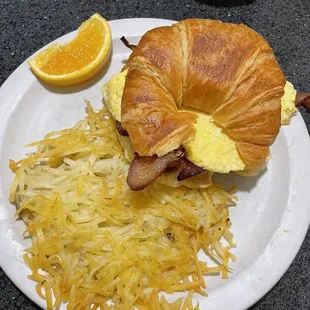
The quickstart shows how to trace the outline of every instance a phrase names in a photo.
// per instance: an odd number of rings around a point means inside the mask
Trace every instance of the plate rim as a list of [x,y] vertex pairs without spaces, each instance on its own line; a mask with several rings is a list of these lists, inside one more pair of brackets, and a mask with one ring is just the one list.
[[[7,126],[13,114],[18,102],[18,94],[22,95],[24,90],[36,79],[29,69],[27,61],[40,51],[56,41],[60,42],[71,39],[77,33],[77,29],[60,37],[46,45],[37,51],[22,63],[14,70],[2,85],[0,89],[0,100],[6,104],[0,106],[0,110],[5,121],[0,126],[0,159],[2,156],[2,148]],[[255,303],[271,290],[285,273],[295,258],[304,240],[307,233],[310,221],[310,212],[305,212],[302,217],[297,213],[298,217],[303,219],[302,225],[297,226],[298,232],[294,236],[290,235],[289,244],[291,246],[289,255],[267,285],[255,291],[255,293],[247,294],[247,290],[244,292],[238,291],[239,295],[229,296],[225,296],[225,304],[230,303],[238,306],[232,309],[246,309]],[[128,18],[108,21],[112,29],[112,38],[116,39],[124,35],[128,37],[135,36],[140,36],[148,30],[158,26],[171,25],[177,21],[172,20],[153,18]],[[0,266],[4,272],[17,287],[29,298],[34,302],[41,307],[45,307],[45,301],[40,298],[32,289],[27,288],[19,281],[19,277],[12,272],[5,262],[6,256],[0,255]],[[307,128],[299,111],[296,116],[292,120],[292,125],[300,134],[298,138],[303,142],[299,145],[303,151],[297,155],[305,159],[310,158],[310,141]],[[28,74],[26,83],[21,83],[13,93],[6,101],[2,100],[7,97],[8,90],[20,80],[23,74]],[[309,211],[310,200],[305,193],[305,188],[298,191],[303,192],[304,201],[301,205],[301,210]],[[300,171],[305,177],[308,171],[310,174],[310,167],[305,160],[303,169]],[[5,220],[5,208],[0,208],[0,230],[1,232],[2,221]],[[0,202],[2,206],[8,197],[2,197],[2,185],[0,179]],[[273,240],[279,237],[278,234],[282,234],[278,229],[271,237],[268,244]],[[258,269],[261,262],[260,257],[252,263],[258,264]],[[286,135],[290,135],[292,131],[283,128]],[[242,270],[238,276],[240,276],[248,270]],[[280,221],[280,225],[285,214],[284,212]],[[14,221],[14,219],[6,219],[10,221]],[[12,105],[7,104],[13,101]],[[2,232],[0,242],[3,237]],[[242,298],[237,298],[242,294]],[[297,172],[293,169],[293,173]]]

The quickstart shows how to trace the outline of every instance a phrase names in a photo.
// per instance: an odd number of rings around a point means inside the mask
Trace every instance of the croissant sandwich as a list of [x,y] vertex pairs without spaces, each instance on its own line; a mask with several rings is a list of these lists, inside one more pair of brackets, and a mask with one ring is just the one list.
[[196,188],[210,186],[213,172],[226,173],[232,171],[244,175],[255,175],[265,167],[270,155],[270,147],[277,137],[281,124],[281,111],[283,123],[287,122],[296,109],[294,105],[296,93],[291,83],[287,82],[269,45],[264,38],[247,26],[228,23],[213,20],[189,19],[177,23],[171,26],[155,28],[144,34],[137,46],[128,45],[133,51],[121,72],[110,79],[101,89],[107,106],[115,120],[118,136],[126,157],[130,163],[127,181],[131,190],[140,190],[155,181],[174,186],[186,186]]

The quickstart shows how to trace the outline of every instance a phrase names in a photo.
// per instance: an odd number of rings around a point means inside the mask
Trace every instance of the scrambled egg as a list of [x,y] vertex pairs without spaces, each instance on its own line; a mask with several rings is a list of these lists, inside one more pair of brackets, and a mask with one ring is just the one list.
[[183,145],[186,150],[186,152],[188,159],[198,166],[207,169],[207,170],[222,173],[227,173],[230,171],[239,171],[245,169],[245,165],[241,159],[238,152],[235,141],[226,134],[221,127],[214,123],[211,116],[202,113],[198,113],[197,123],[195,125],[195,136],[194,140],[187,144]]
[[104,84],[102,88],[101,89],[105,102],[110,112],[115,120],[121,121],[121,103],[123,91],[125,85],[125,81],[127,73],[127,70],[124,71],[119,73],[115,75],[110,79],[108,83]]
[[287,80],[285,87],[285,93],[281,100],[281,121],[282,125],[286,125],[290,124],[290,120],[295,113],[296,113],[297,109],[295,106],[295,101],[296,93],[297,93],[292,84],[288,81]]
[[[245,169],[244,163],[239,155],[235,141],[230,136],[226,134],[225,130],[212,121],[212,116],[197,112],[194,112],[198,114],[197,122],[195,125],[195,136],[192,142],[183,145],[187,153],[187,158],[195,164],[212,172],[227,173],[231,171],[241,171]],[[105,102],[112,115],[116,120],[121,121],[121,102],[127,71],[125,71],[115,75],[102,87],[102,91]],[[281,124],[289,124],[291,118],[296,111],[294,100],[295,102],[296,91],[291,83],[287,82],[285,86],[285,93],[281,101],[282,108],[281,113]],[[128,144],[122,146],[128,154]]]

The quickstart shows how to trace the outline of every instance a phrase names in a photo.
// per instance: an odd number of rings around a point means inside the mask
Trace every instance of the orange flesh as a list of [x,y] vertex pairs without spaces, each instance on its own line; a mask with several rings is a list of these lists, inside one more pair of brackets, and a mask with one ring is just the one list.
[[53,75],[58,75],[67,74],[72,72],[77,71],[85,67],[95,59],[99,53],[102,46],[104,42],[105,36],[104,30],[100,22],[96,19],[91,21],[90,25],[83,29],[74,40],[69,43],[62,46],[52,55],[47,63],[42,66],[41,70],[48,74]]

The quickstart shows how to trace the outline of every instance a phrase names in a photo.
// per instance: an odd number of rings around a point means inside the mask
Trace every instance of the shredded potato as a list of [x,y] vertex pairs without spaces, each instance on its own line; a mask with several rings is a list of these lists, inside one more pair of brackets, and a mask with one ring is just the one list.
[[[48,309],[58,308],[62,302],[67,303],[67,309],[189,309],[198,309],[200,304],[192,305],[193,292],[206,295],[205,275],[218,273],[227,278],[229,270],[228,262],[236,260],[230,249],[235,246],[230,228],[229,212],[227,207],[233,204],[237,197],[215,184],[208,188],[196,190],[183,187],[173,188],[155,183],[140,192],[133,192],[127,187],[126,178],[128,167],[114,130],[115,124],[105,108],[96,113],[87,102],[87,117],[72,128],[48,134],[44,140],[28,145],[38,147],[36,152],[17,162],[10,160],[10,167],[16,175],[11,187],[9,200],[17,206],[17,215],[27,224],[25,235],[30,235],[33,244],[25,251],[24,260],[33,273],[28,277],[36,282],[36,291],[46,302]],[[179,291],[187,291],[187,297],[169,303],[161,292],[171,293]],[[219,263],[216,267],[199,260],[197,254],[201,249]],[[226,239],[225,246],[222,238]]]

